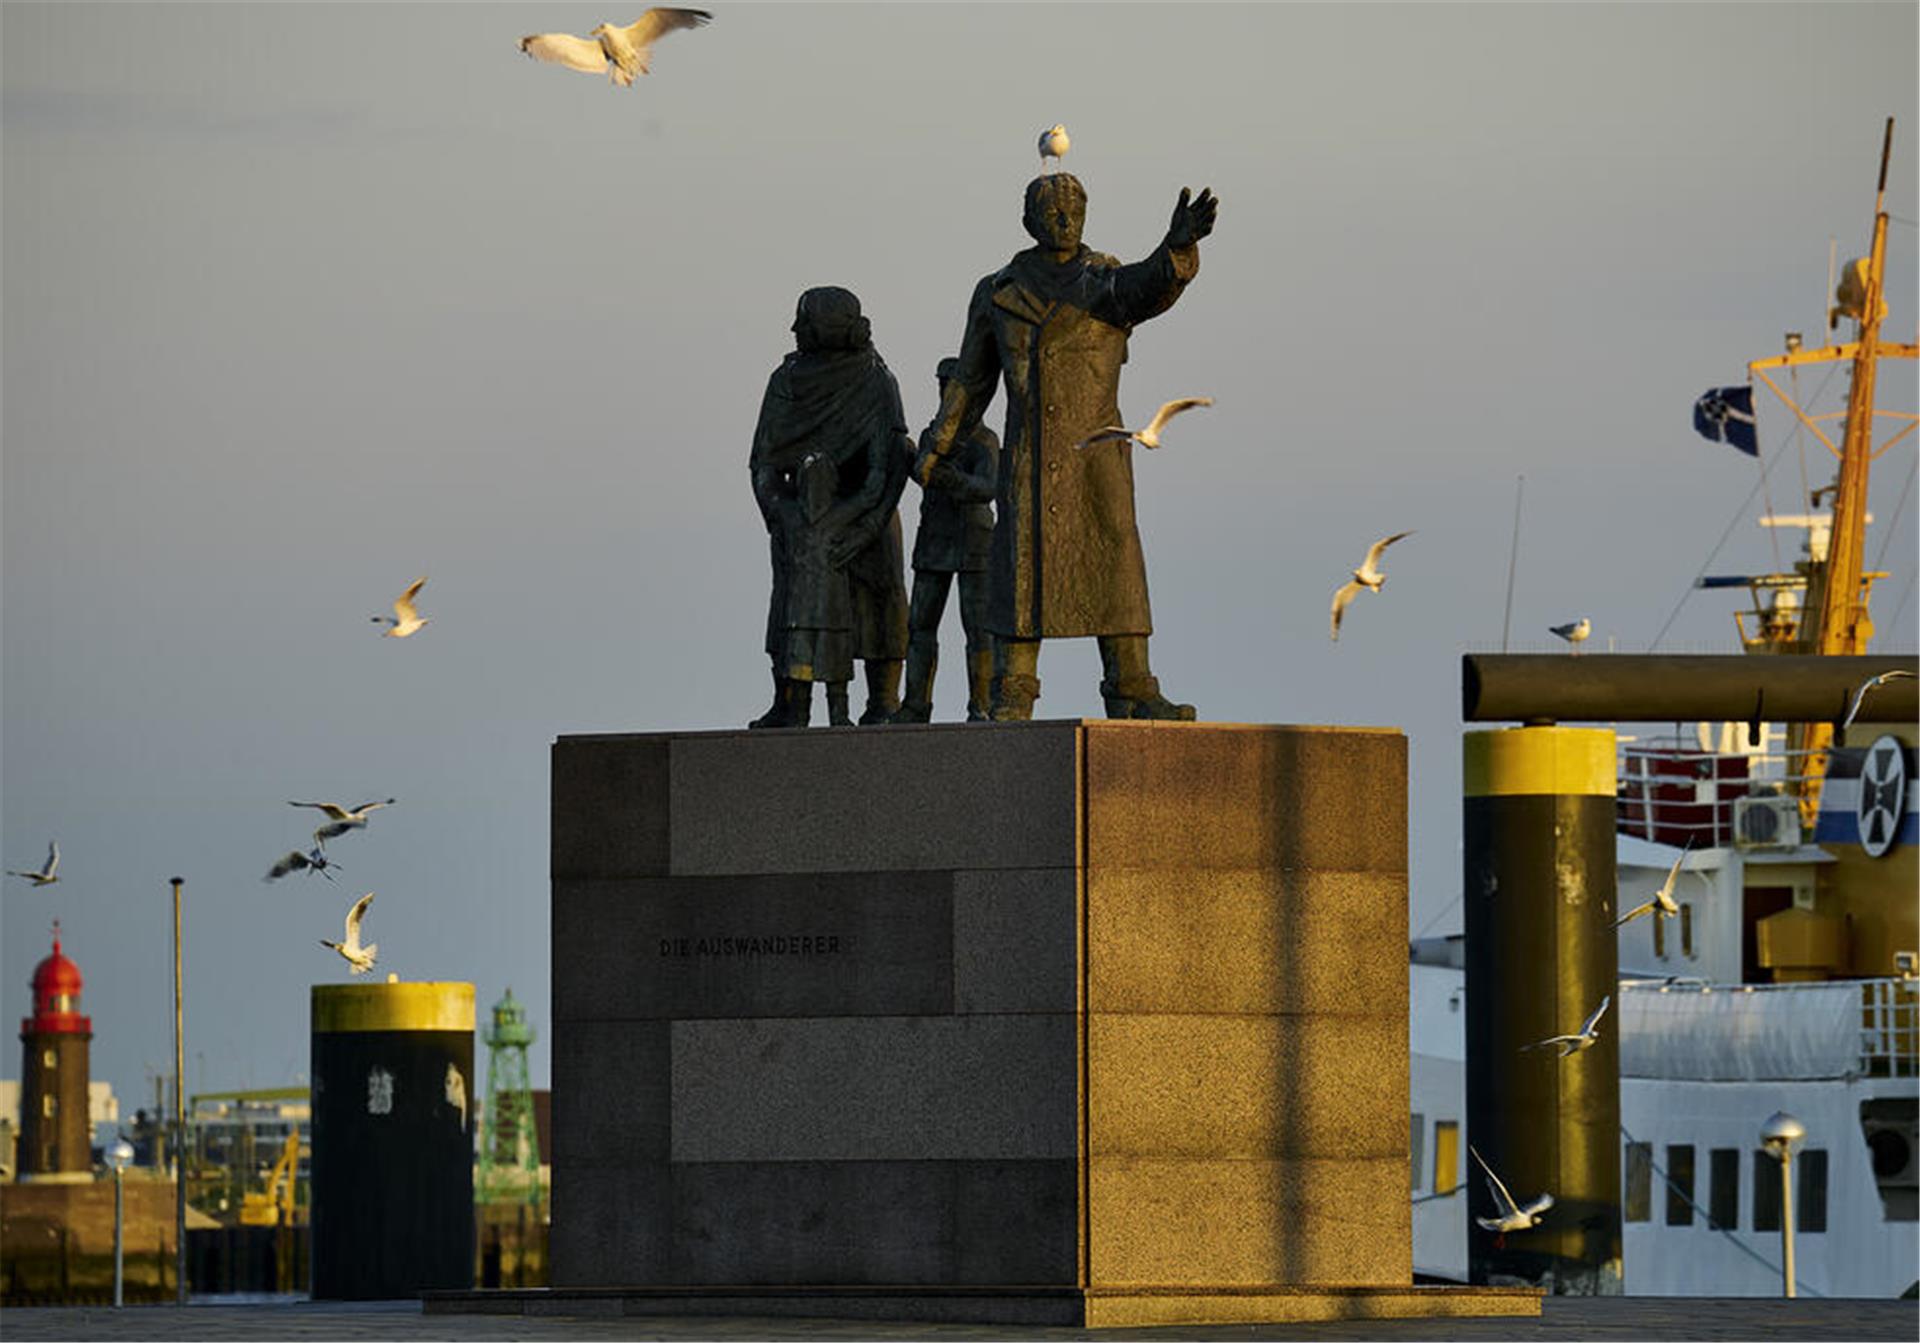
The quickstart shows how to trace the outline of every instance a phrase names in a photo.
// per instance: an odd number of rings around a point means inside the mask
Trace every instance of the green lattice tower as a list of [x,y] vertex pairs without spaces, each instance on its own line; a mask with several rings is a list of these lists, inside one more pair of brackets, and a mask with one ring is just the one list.
[[523,1201],[536,1206],[540,1200],[539,1149],[526,1051],[537,1035],[526,1021],[525,1010],[508,988],[503,998],[493,1005],[491,1026],[482,1037],[488,1048],[488,1092],[483,1110],[476,1201],[484,1203]]

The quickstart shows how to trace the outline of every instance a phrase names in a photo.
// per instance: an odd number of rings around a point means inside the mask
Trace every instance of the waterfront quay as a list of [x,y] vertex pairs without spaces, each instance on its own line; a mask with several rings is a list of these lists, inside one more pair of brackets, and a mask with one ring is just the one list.
[[631,1317],[620,1315],[426,1315],[414,1301],[346,1303],[283,1299],[237,1302],[202,1299],[185,1307],[73,1308],[14,1308],[0,1311],[0,1335],[12,1343],[46,1340],[866,1340],[1076,1340],[1080,1339],[1307,1340],[1737,1340],[1910,1340],[1920,1335],[1920,1304],[1914,1301],[1742,1298],[1548,1297],[1537,1318],[1421,1319],[1116,1330],[733,1317]]

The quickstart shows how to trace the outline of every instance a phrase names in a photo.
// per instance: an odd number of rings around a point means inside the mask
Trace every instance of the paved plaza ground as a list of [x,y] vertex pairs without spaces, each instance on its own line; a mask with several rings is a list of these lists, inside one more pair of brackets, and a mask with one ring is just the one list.
[[1920,1302],[1892,1301],[1658,1298],[1547,1298],[1540,1319],[1418,1320],[1109,1331],[1050,1328],[728,1318],[583,1316],[423,1315],[417,1302],[313,1303],[301,1299],[122,1308],[17,1308],[0,1311],[0,1337],[12,1343],[46,1340],[824,1340],[1069,1340],[1073,1339],[1324,1340],[1900,1340],[1920,1338]]

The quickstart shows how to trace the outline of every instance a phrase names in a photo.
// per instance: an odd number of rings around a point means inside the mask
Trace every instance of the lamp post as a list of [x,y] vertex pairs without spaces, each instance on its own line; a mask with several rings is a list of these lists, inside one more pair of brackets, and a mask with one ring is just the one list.
[[114,1282],[113,1302],[115,1309],[124,1305],[123,1211],[124,1207],[123,1192],[124,1169],[135,1155],[132,1147],[123,1137],[113,1145],[108,1154],[114,1174]]
[[182,979],[182,877],[171,877],[173,928],[174,1083],[174,1146],[176,1197],[176,1303],[184,1307],[188,1301],[186,1227],[186,1136],[183,1083],[184,1061]]
[[1793,1151],[1806,1137],[1806,1129],[1801,1122],[1785,1112],[1776,1112],[1761,1126],[1760,1137],[1763,1148],[1780,1162],[1782,1187],[1781,1198],[1782,1268],[1783,1294],[1787,1299],[1796,1297],[1793,1240],[1793,1215],[1791,1165]]

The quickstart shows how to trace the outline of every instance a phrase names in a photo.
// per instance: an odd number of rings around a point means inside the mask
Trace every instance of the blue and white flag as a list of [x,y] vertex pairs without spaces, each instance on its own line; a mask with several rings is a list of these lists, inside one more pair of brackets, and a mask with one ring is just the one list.
[[1758,448],[1752,386],[1735,386],[1711,389],[1696,400],[1693,419],[1696,431],[1712,441],[1725,442],[1748,455],[1758,457]]

